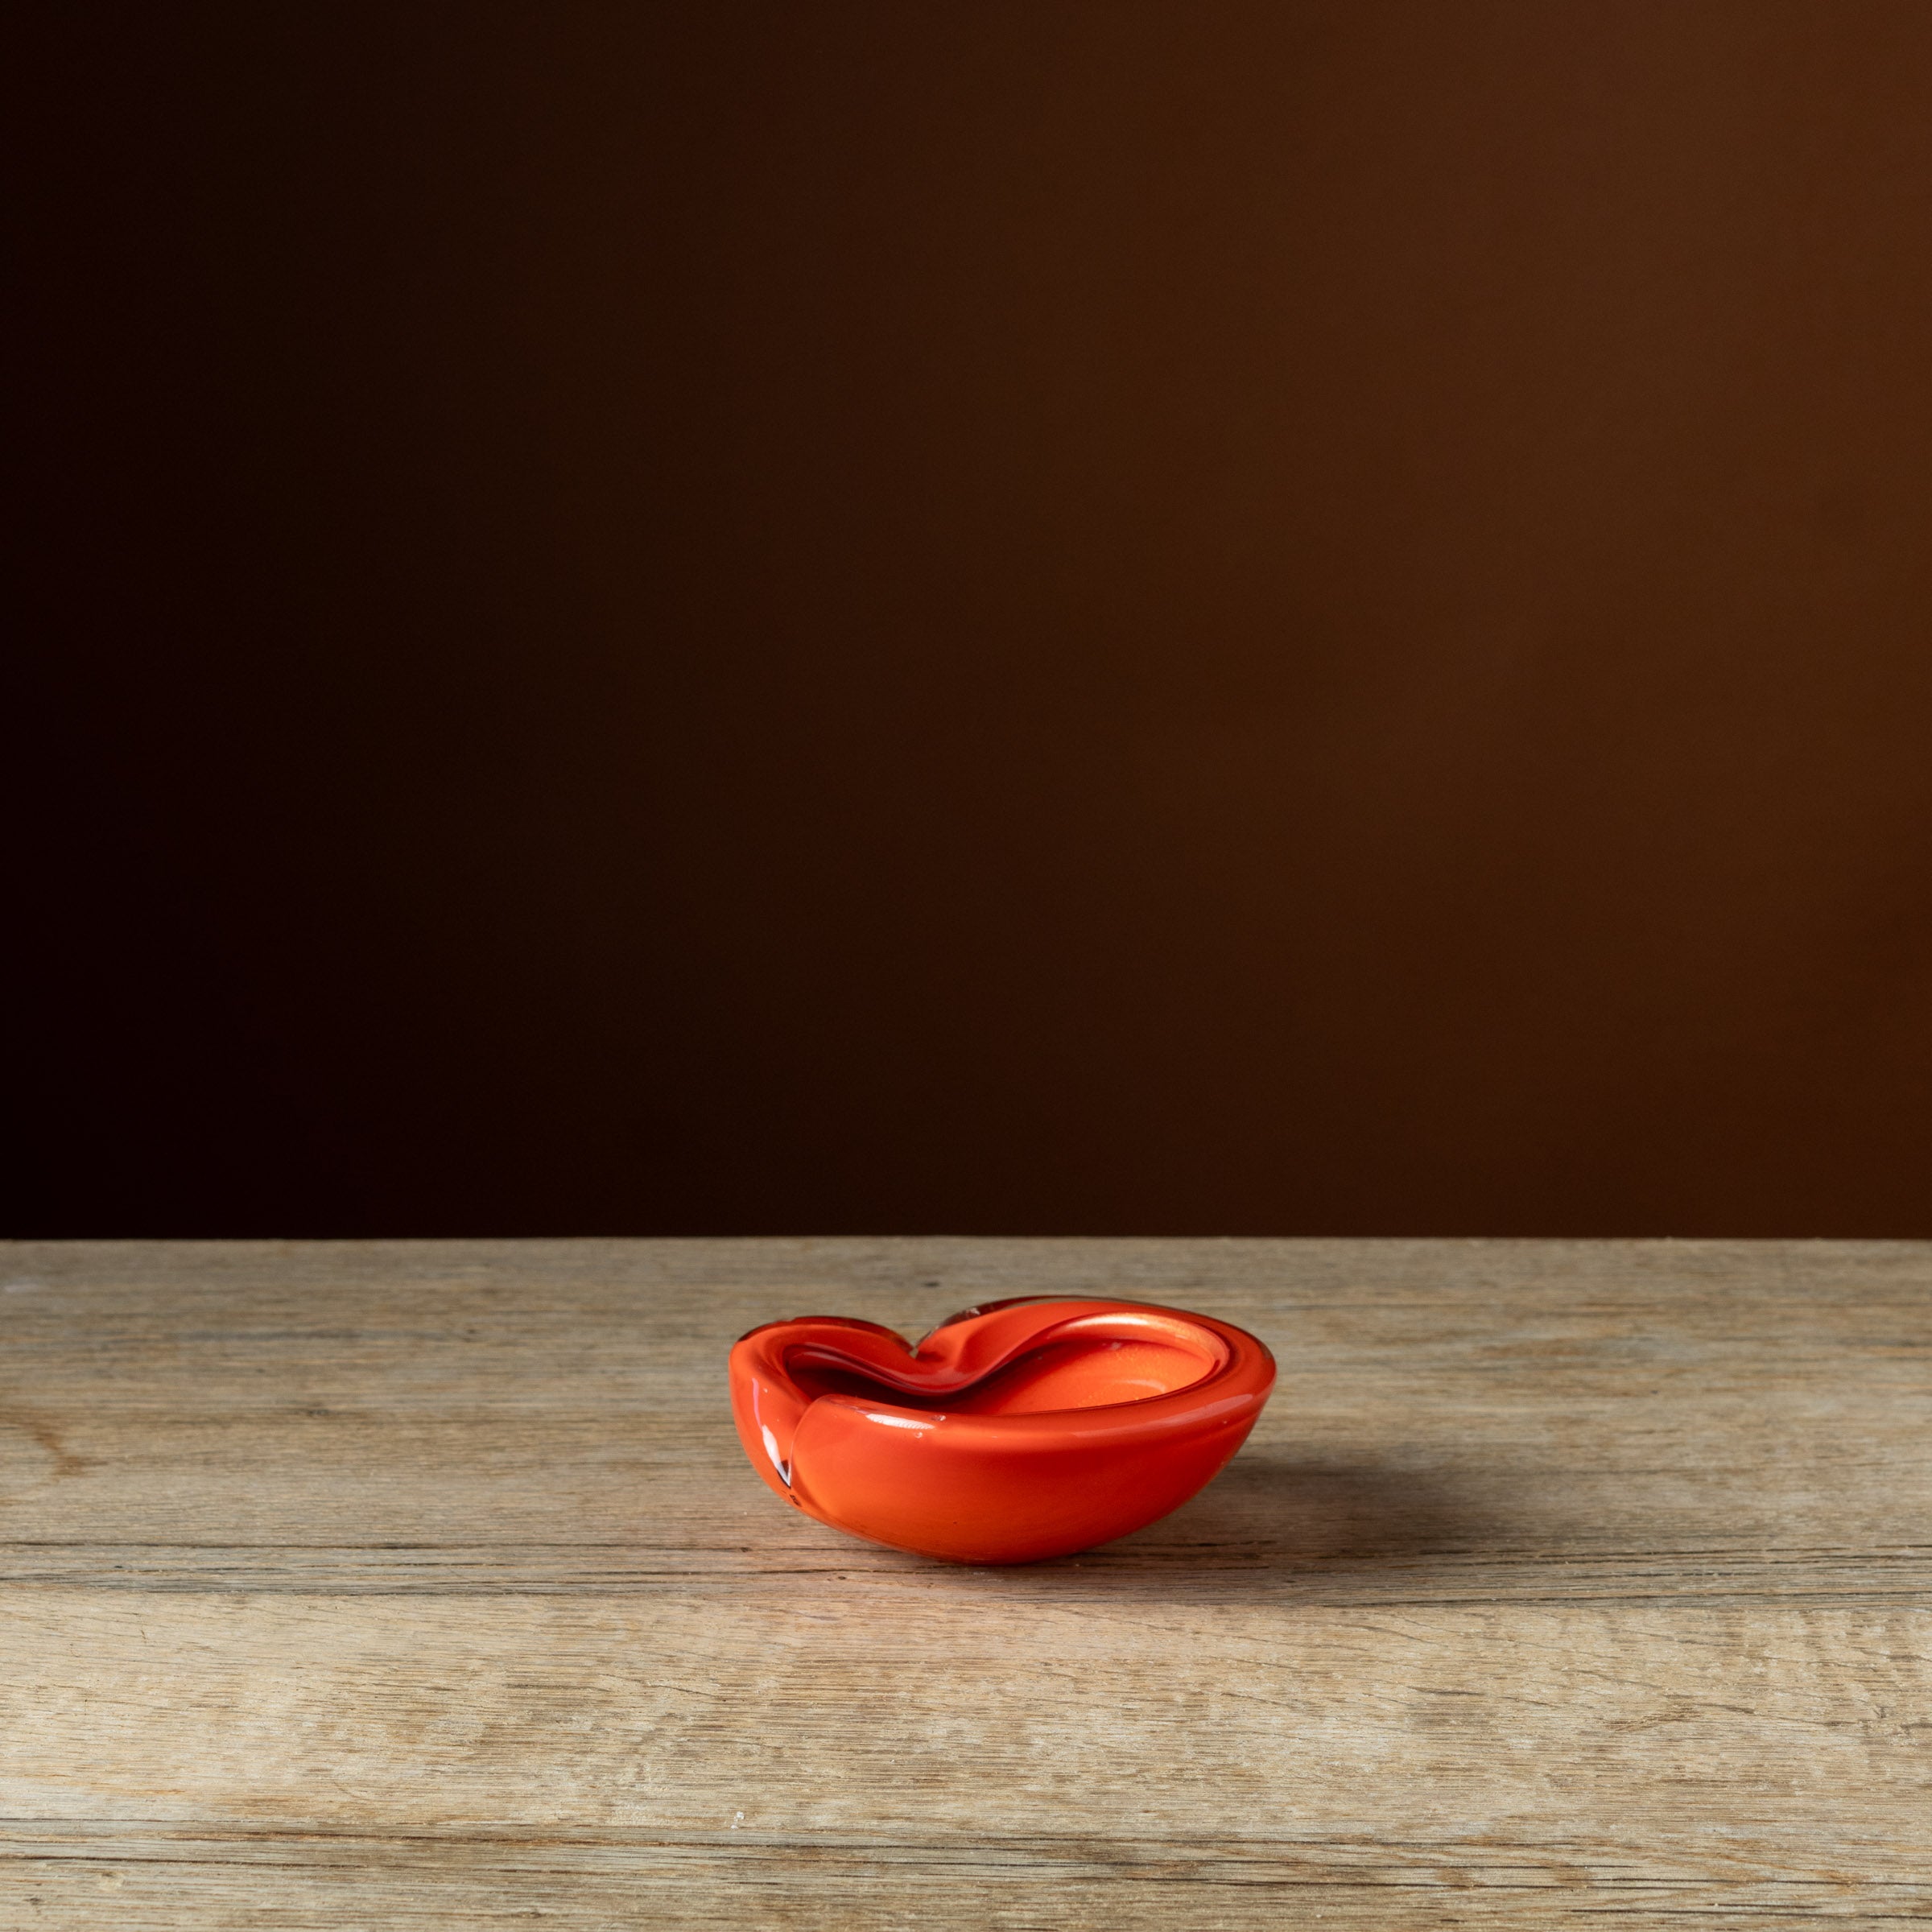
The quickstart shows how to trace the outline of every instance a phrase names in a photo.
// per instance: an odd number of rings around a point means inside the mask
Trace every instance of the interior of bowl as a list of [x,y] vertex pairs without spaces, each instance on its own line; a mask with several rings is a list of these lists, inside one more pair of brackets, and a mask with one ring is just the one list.
[[1013,1415],[1116,1405],[1175,1393],[1203,1380],[1220,1365],[1218,1351],[1204,1334],[1199,1343],[1137,1335],[1120,1339],[1088,1335],[1064,1338],[1032,1348],[965,1389],[936,1393],[911,1370],[903,1380],[870,1366],[861,1367],[832,1349],[817,1344],[788,1350],[786,1368],[807,1397],[837,1393],[927,1411],[989,1415]]

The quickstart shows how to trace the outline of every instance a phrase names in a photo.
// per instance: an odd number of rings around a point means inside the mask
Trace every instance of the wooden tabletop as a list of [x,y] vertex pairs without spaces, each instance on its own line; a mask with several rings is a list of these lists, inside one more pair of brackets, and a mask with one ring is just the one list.
[[[1839,1244],[927,1241],[9,1245],[0,1267],[0,1926],[72,1928],[461,1926],[1229,1927],[1898,1921],[1932,1915],[1932,1245]],[[1281,1383],[1250,1444],[1216,1484],[1167,1521],[1084,1557],[1015,1570],[952,1568],[860,1544],[786,1510],[745,1464],[724,1397],[725,1351],[752,1324],[798,1313],[857,1314],[912,1332],[993,1294],[1063,1290],[1172,1302],[1251,1327],[1277,1352]]]

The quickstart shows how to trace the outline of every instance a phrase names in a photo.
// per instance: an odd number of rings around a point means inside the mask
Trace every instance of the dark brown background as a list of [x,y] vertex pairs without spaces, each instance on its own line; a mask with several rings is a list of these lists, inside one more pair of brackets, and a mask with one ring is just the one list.
[[6,741],[18,874],[7,897],[10,1232],[31,1233],[877,1231],[1932,1234],[1932,6],[1859,0],[1203,4],[394,5],[46,7],[11,65],[26,322],[23,623]]

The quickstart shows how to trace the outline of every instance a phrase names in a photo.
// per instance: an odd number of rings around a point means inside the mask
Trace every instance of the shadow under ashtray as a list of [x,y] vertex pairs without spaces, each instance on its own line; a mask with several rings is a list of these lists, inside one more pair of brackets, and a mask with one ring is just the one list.
[[1240,1456],[1198,1496],[1159,1521],[1108,1546],[1117,1556],[1232,1563],[1247,1567],[1345,1562],[1365,1565],[1472,1553],[1501,1541],[1505,1527],[1491,1498],[1485,1498],[1472,1474],[1426,1467],[1301,1461],[1251,1452]]

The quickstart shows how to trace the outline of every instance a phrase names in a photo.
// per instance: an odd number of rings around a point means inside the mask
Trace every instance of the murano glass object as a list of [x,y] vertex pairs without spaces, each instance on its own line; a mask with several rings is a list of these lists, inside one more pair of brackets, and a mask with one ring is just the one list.
[[914,1344],[874,1322],[819,1315],[764,1325],[741,1337],[730,1354],[731,1395],[738,1433],[753,1467],[774,1492],[822,1523],[879,1543],[936,1558],[972,1563],[1018,1563],[1073,1553],[1144,1526],[1187,1501],[1223,1468],[1248,1435],[1275,1381],[1272,1355],[1253,1335],[1203,1315],[1128,1301],[1034,1297],[993,1302],[953,1316]]

